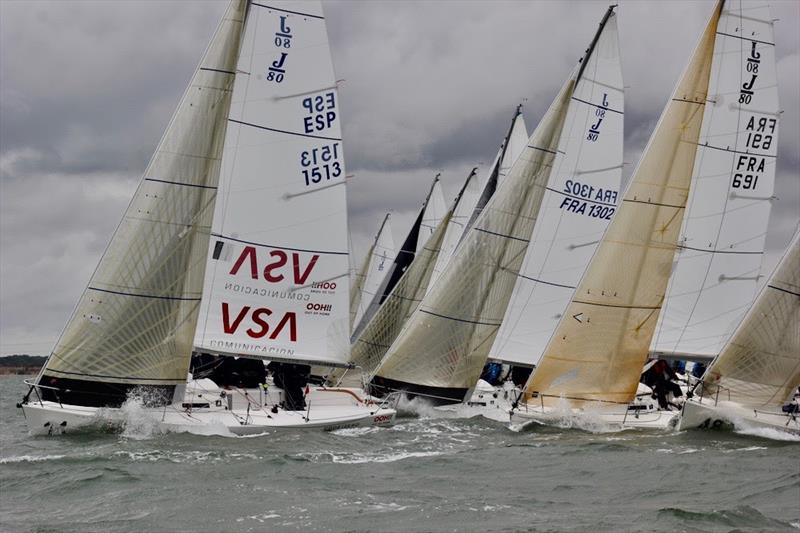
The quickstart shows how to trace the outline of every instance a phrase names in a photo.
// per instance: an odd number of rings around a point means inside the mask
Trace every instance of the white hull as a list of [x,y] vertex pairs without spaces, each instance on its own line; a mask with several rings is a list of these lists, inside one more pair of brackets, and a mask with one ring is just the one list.
[[385,426],[393,424],[396,414],[396,410],[363,397],[359,389],[328,388],[315,387],[310,390],[306,400],[310,408],[303,411],[290,411],[280,408],[274,409],[264,402],[263,408],[255,398],[258,393],[246,396],[244,390],[226,391],[239,394],[245,400],[233,402],[212,400],[203,407],[198,407],[202,394],[194,398],[195,406],[190,408],[180,404],[149,408],[131,404],[118,408],[102,408],[68,405],[55,402],[32,400],[22,406],[30,434],[62,434],[94,428],[120,430],[132,424],[145,424],[156,432],[182,432],[243,435],[255,435],[277,429],[317,429],[326,431],[355,427]]
[[685,402],[677,426],[677,430],[706,429],[718,429],[732,426],[738,429],[766,428],[780,431],[800,436],[800,421],[797,416],[791,416],[783,412],[755,410],[733,402],[720,401],[715,405],[713,401],[707,400],[703,402],[693,399]]

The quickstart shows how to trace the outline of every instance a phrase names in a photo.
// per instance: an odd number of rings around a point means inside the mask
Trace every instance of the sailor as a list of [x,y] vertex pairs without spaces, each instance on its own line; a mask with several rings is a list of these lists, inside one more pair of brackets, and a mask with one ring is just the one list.
[[682,392],[679,385],[672,380],[677,380],[677,375],[665,360],[658,360],[644,373],[643,382],[653,389],[655,397],[657,397],[660,408],[664,410],[670,410],[671,405],[677,408],[678,406],[667,401],[667,395],[670,391],[676,397],[682,397]]

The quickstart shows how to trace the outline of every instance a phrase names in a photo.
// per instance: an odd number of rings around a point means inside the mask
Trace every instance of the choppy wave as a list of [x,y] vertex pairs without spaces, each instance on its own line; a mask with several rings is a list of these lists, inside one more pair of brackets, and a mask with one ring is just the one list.
[[791,442],[800,442],[800,435],[791,434],[778,429],[761,427],[748,427],[741,423],[739,426],[735,427],[734,432],[743,435],[758,437],[773,440]]

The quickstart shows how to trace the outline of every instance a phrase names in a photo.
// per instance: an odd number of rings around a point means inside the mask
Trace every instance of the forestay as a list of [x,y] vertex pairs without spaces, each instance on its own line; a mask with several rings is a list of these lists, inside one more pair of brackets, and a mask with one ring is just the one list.
[[715,394],[719,388],[719,399],[733,401],[749,407],[779,407],[790,398],[800,384],[800,232],[796,232],[784,256],[730,341],[705,373],[703,384],[705,394]]
[[369,304],[375,297],[381,285],[396,257],[394,241],[389,220],[391,214],[387,213],[373,243],[370,247],[364,261],[364,265],[357,279],[357,288],[351,298],[351,325],[359,322]]
[[525,386],[525,400],[531,402],[532,396],[540,396],[534,403],[552,403],[562,397],[575,401],[592,400],[627,403],[633,399],[652,338],[668,282],[690,186],[706,100],[717,23],[721,6],[717,6],[694,54],[664,111],[632,177],[624,197],[553,335],[538,366]]
[[127,389],[136,385],[156,385],[173,387],[186,381],[202,287],[209,230],[220,171],[220,160],[246,2],[234,1],[229,6],[166,130],[123,217],[38,380],[40,384],[61,388],[59,400],[79,405],[112,405],[124,401]]
[[489,358],[522,365],[535,365],[541,356],[616,209],[622,175],[624,94],[619,49],[616,14],[609,10],[581,66],[581,74],[572,97],[560,141],[553,174],[550,179],[528,249],[502,324]]
[[339,102],[321,3],[273,1],[267,4],[251,3],[239,59],[222,164],[219,195],[215,211],[202,306],[196,341],[197,348],[215,353],[239,354],[270,359],[346,364],[349,358],[349,293],[347,215],[344,158],[341,140]]
[[705,107],[693,185],[679,243],[677,260],[652,348],[654,352],[713,356],[717,354],[753,301],[758,286],[775,180],[779,110],[773,24],[767,4],[729,0],[725,4],[716,33],[708,100]]
[[451,389],[446,395],[463,393],[476,382],[502,318],[527,246],[553,162],[573,85],[571,78],[562,89],[509,174],[487,204],[461,243],[434,286],[410,318],[375,372],[377,383],[390,383],[396,382],[438,389]]

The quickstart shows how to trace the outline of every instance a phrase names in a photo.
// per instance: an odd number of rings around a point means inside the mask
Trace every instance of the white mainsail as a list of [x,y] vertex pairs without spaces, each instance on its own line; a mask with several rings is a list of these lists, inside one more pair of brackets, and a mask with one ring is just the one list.
[[111,405],[125,401],[126,386],[145,385],[172,386],[186,382],[203,282],[206,253],[220,170],[220,161],[245,11],[246,1],[233,1],[229,6],[165,132],[120,223],[38,380],[39,384],[61,388],[60,401],[82,405]]
[[603,28],[590,47],[593,51],[582,64],[582,73],[575,89],[562,133],[553,174],[549,182],[531,240],[502,324],[489,354],[490,358],[520,365],[535,365],[541,356],[616,209],[622,176],[624,91],[620,58],[616,14],[611,10],[603,22]]
[[431,191],[425,205],[418,238],[416,251],[420,252],[430,238],[437,229],[448,210],[439,178],[440,174],[437,174]]
[[773,194],[776,165],[779,112],[773,24],[768,7],[765,3],[730,0],[725,3],[716,34],[708,100],[699,142],[719,149],[704,150],[699,154],[696,173],[680,238],[677,259],[652,348],[653,352],[713,356],[717,354],[751,305],[760,282],[760,273]]
[[792,396],[800,385],[800,230],[790,243],[785,254],[744,319],[726,346],[709,367],[703,379],[704,395],[714,394],[719,388],[719,399],[732,401],[752,408],[772,406],[779,407]]
[[238,62],[224,150],[218,198],[213,224],[203,296],[195,344],[200,350],[222,354],[237,354],[276,360],[347,364],[349,357],[349,293],[347,213],[344,160],[341,136],[339,101],[321,2],[273,1],[268,5],[251,2]]
[[511,130],[506,140],[506,146],[503,152],[503,157],[498,170],[498,187],[509,173],[514,164],[524,150],[527,145],[529,137],[526,125],[521,110],[521,106],[519,106],[513,122]]
[[696,49],[660,119],[636,169],[621,203],[555,331],[537,367],[525,387],[525,401],[530,403],[533,396],[538,396],[534,403],[550,404],[562,397],[573,401],[594,400],[627,404],[634,397],[664,298],[693,177],[698,153],[718,149],[699,144],[705,108],[715,40],[722,5],[717,5]]
[[430,292],[411,316],[377,368],[372,383],[389,388],[407,388],[455,400],[460,398],[477,380],[503,315],[525,252],[552,166],[574,82],[572,76],[564,86],[529,141],[525,149],[500,187],[484,207]]
[[454,210],[446,229],[436,260],[431,278],[427,286],[426,295],[443,271],[450,259],[464,232],[465,226],[473,212],[475,205],[480,194],[480,189],[477,179],[476,168],[473,168],[454,201]]
[[372,300],[374,299],[396,256],[396,252],[389,219],[391,214],[387,213],[364,261],[364,265],[358,277],[357,282],[358,287],[351,298],[351,325],[358,323]]
[[[350,339],[353,343],[361,334],[416,259],[418,252],[424,252],[425,245],[420,246],[420,242],[424,240],[422,225],[426,210],[431,201],[439,182],[439,175],[437,173],[419,212],[393,262],[384,276],[382,281],[379,285],[373,298],[369,301],[364,313],[354,326]],[[415,283],[423,283],[426,287],[430,277],[424,277],[415,281]]]

